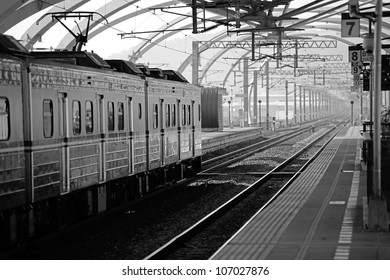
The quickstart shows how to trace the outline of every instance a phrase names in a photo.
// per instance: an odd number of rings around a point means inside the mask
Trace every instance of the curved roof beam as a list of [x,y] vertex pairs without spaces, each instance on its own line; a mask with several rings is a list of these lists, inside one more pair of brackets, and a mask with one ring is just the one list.
[[[116,25],[133,17],[147,12],[146,10],[142,11],[139,11],[129,14],[126,15],[116,19],[110,22],[109,25],[104,25],[98,28],[91,32],[90,33],[89,38],[92,38],[111,27]],[[158,5],[169,5],[177,3],[174,1],[170,1],[160,4]],[[153,37],[158,35],[154,34],[153,34],[149,36],[152,37]],[[147,40],[152,40],[148,38]]]
[[[94,10],[98,13],[103,14],[107,18],[119,12],[123,9],[142,0],[134,0],[132,1],[126,1],[122,2],[116,1],[112,1]],[[57,48],[60,48],[60,45],[65,45],[65,49],[69,49],[73,45],[75,44],[75,39],[72,34],[66,32],[66,35],[62,38],[60,42],[57,46]],[[91,30],[103,21],[104,21],[104,18],[98,18],[97,20],[91,21],[89,29]],[[87,19],[83,19],[78,23],[82,33],[86,31],[87,23]],[[79,31],[77,26],[72,29],[74,34],[77,34]]]
[[[192,54],[190,54],[180,66],[177,71],[181,73],[183,73],[186,68],[187,68],[190,63],[192,59]],[[222,32],[213,38],[209,40],[211,42],[223,39],[229,36],[224,32]],[[199,53],[201,53],[206,50],[208,49],[207,43],[200,48]]]
[[[149,37],[147,42],[142,43],[137,46],[140,46],[145,49],[138,49],[135,51],[133,51],[133,54],[131,60],[132,62],[136,62],[140,57],[152,48],[157,44],[169,37],[177,34],[177,32],[176,31],[164,32],[164,28],[163,30],[162,28],[160,33],[165,33],[165,34],[154,41],[154,44],[147,43],[150,42],[152,38]],[[184,25],[183,28],[188,28],[192,26],[192,23],[186,25]],[[182,19],[177,19],[180,21],[182,21]],[[165,29],[167,29],[166,25],[164,25],[165,27]],[[172,26],[173,26],[173,24],[169,25]],[[156,35],[152,36],[155,37],[156,37]]]
[[[0,24],[0,33],[3,33],[10,29],[14,26],[18,24],[18,23],[36,13],[41,11],[46,8],[54,5],[59,2],[63,2],[60,0],[53,1],[53,0],[49,2],[51,3],[47,3],[39,1],[35,1],[25,4],[17,3],[13,6],[14,10],[9,10],[4,12],[0,15],[0,19],[4,17]],[[0,11],[3,11],[3,7],[7,4],[3,2],[11,3],[15,1],[3,1],[0,5]],[[26,2],[24,1],[16,1],[19,2]]]
[[[181,16],[181,17],[176,18],[171,22],[169,26],[165,25],[161,26],[158,30],[160,30],[160,32],[149,35],[149,37],[145,38],[145,41],[137,45],[131,56],[131,62],[135,62],[140,58],[150,49],[154,47],[150,42],[157,37],[162,33],[166,34],[162,36],[155,41],[154,44],[157,44],[167,38],[171,36],[176,34],[176,31],[171,31],[166,33],[164,31],[189,18],[185,16]],[[185,28],[192,26],[192,23],[191,25],[186,25],[182,27]]]
[[[32,49],[35,43],[40,40],[43,35],[58,22],[54,21],[49,17],[45,17],[40,21],[39,25],[35,24],[34,24],[28,28],[26,32],[22,35],[22,38],[28,38],[27,42],[25,46],[28,49]],[[60,8],[61,7],[53,6],[53,8],[49,10],[49,13],[58,12],[69,10],[74,10],[78,8],[86,3],[90,1],[91,0],[70,0],[66,3],[69,7],[69,8],[65,10]],[[34,12],[35,13],[38,11]]]
[[19,9],[24,9],[24,6],[28,6],[31,8],[31,12],[26,15],[30,16],[33,15],[35,12],[40,11],[45,8],[56,4],[64,0],[46,0],[45,2],[41,1],[33,1],[26,4],[26,0],[19,0],[15,1],[0,1],[0,32],[2,33],[13,27],[13,25],[9,26],[12,21],[17,23],[26,18],[27,17],[22,17],[17,13]]

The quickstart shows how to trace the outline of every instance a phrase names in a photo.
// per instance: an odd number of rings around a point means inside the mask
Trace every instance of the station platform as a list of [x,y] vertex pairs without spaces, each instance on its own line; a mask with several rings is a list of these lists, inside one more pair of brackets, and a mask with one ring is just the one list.
[[384,232],[368,231],[365,226],[366,221],[364,197],[366,196],[366,181],[367,175],[360,163],[360,148],[362,141],[359,126],[343,128],[322,152],[282,194],[266,208],[257,214],[232,237],[226,244],[210,258],[217,260],[347,260],[390,260],[390,232]]
[[223,148],[225,146],[231,145],[238,142],[245,141],[261,137],[271,138],[287,130],[285,129],[280,129],[276,131],[266,130],[265,127],[224,127],[222,131],[202,131],[202,149],[203,153],[207,153],[217,149]]
[[232,128],[228,127],[224,127],[222,131],[202,131],[202,149],[203,153],[210,152],[216,149],[222,148],[224,146],[230,145],[240,141],[249,140],[253,138],[262,136],[262,129],[258,127],[234,127]]

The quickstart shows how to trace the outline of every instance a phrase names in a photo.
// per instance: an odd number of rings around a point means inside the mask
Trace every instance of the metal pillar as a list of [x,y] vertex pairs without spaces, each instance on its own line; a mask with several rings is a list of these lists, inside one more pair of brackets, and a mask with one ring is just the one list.
[[265,64],[266,82],[266,128],[268,131],[270,127],[269,124],[269,61],[266,61]]
[[286,88],[285,97],[285,127],[289,126],[288,125],[288,82],[286,79],[285,84],[285,90]]
[[258,123],[257,116],[257,108],[256,103],[257,105],[258,86],[258,78],[257,80],[258,75],[258,71],[255,70],[253,73],[253,87],[254,91],[253,98],[253,125],[255,125]]
[[351,126],[354,126],[353,115],[353,109],[354,101],[349,102],[351,103],[351,116],[350,114],[351,118]]
[[297,123],[297,98],[296,83],[294,83],[294,125],[298,124]]
[[197,41],[193,41],[192,44],[192,84],[197,85],[199,84],[199,67],[200,63],[199,62],[200,58],[199,53],[199,42]]
[[228,100],[229,110],[229,127],[232,128],[231,113],[231,100]]
[[387,211],[386,200],[382,197],[381,176],[381,113],[382,100],[381,83],[382,70],[381,59],[381,52],[382,44],[381,40],[382,26],[382,0],[376,0],[375,7],[376,15],[374,39],[374,88],[375,96],[374,100],[373,117],[373,171],[372,194],[369,199],[368,206],[369,209],[368,214],[368,227],[372,230],[381,230],[386,231],[388,230],[387,217]]
[[248,125],[248,121],[249,115],[248,117],[249,111],[248,98],[249,78],[249,72],[248,74],[249,68],[248,59],[246,56],[243,61],[243,84],[244,104],[244,126],[247,127]]
[[312,97],[312,91],[310,88],[309,93],[309,97],[308,95],[309,101],[309,120],[312,120],[313,118],[312,109],[313,105],[312,107],[312,100],[313,102]]
[[315,90],[314,92],[315,104],[315,118],[313,119],[317,120],[319,116],[319,95],[318,91]]
[[261,106],[262,100],[258,100],[259,106],[259,111],[258,109],[259,114],[258,119],[259,123],[259,127],[261,127]]
[[302,123],[302,116],[303,118],[302,111],[302,87],[300,84],[299,89],[299,109],[300,107],[299,112],[299,119],[300,121],[298,122]]
[[[306,92],[306,88],[304,88],[303,99],[303,121],[306,121],[306,99],[305,101],[306,97],[305,99]],[[310,98],[310,93],[309,96]]]

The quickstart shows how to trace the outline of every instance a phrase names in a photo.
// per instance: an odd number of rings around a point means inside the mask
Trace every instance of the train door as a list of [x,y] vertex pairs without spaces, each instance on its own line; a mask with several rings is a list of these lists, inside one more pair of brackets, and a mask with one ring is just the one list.
[[99,94],[97,95],[98,103],[98,112],[99,128],[99,132],[101,136],[100,143],[100,156],[99,163],[100,161],[99,168],[100,177],[99,180],[100,182],[104,182],[106,180],[105,163],[105,118],[104,103],[104,99],[103,95]]
[[58,103],[59,119],[59,136],[62,140],[61,155],[61,178],[60,182],[61,188],[61,194],[67,193],[70,191],[69,178],[69,147],[66,140],[69,136],[69,125],[68,104],[68,100],[67,93],[60,92],[58,95],[59,105]]
[[180,99],[177,99],[177,104],[176,117],[177,121],[178,135],[178,152],[179,160],[181,160],[182,159],[181,154],[181,120],[181,109],[182,111],[180,104]]
[[133,140],[134,125],[133,114],[133,102],[132,97],[127,96],[129,97],[127,97],[128,111],[127,109],[128,117],[128,121],[129,141],[129,174],[133,174],[134,173],[134,169],[133,166],[134,160],[133,145],[134,147]]
[[[104,130],[105,125],[104,110],[104,102],[103,95],[97,94],[97,104],[98,102],[97,110],[98,118],[97,116],[99,134],[101,135],[99,147],[99,156],[100,154],[99,163],[99,182],[104,182],[106,177],[105,168],[105,139],[104,135],[105,129]],[[107,190],[105,184],[100,184],[98,188],[97,196],[98,212],[106,211],[107,207]]]
[[[164,99],[160,99],[160,117],[159,115],[161,127],[160,131],[161,135],[160,140],[161,138],[160,150],[161,166],[164,166],[165,164],[165,132],[164,128],[166,128],[166,121],[164,117],[166,114],[164,103]],[[168,113],[169,115],[169,112]]]
[[193,100],[191,100],[191,112],[189,112],[190,123],[189,123],[191,126],[191,131],[192,139],[191,144],[190,142],[192,152],[192,156],[195,157],[195,143],[196,139],[195,130],[195,105],[194,107],[195,101]]

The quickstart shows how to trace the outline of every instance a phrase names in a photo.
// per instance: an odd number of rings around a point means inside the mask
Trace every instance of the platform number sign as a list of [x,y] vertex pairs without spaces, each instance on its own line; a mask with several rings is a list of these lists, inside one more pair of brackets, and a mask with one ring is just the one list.
[[357,66],[352,66],[351,70],[352,74],[352,75],[357,76],[361,74],[361,71],[360,66],[359,66],[355,65]]
[[350,17],[348,13],[342,13],[341,26],[341,37],[360,37],[360,20],[361,19],[357,18]]
[[362,60],[362,47],[358,46],[350,46],[349,49],[349,62],[351,62],[352,66],[359,65],[363,65]]

